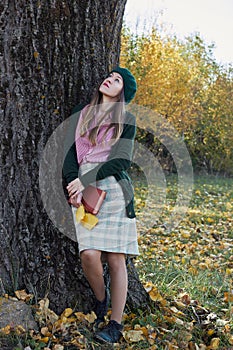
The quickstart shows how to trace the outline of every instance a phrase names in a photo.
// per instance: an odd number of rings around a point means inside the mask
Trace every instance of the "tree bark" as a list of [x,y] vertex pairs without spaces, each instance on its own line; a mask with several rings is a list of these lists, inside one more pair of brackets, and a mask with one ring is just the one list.
[[[49,296],[51,308],[60,313],[65,307],[77,305],[78,310],[89,311],[92,305],[86,300],[92,300],[93,295],[83,274],[79,260],[77,243],[62,234],[49,218],[43,205],[39,185],[39,166],[47,140],[60,123],[70,115],[72,108],[75,104],[88,101],[96,84],[102,80],[109,68],[118,63],[120,48],[120,35],[125,4],[127,0],[91,0],[87,1],[67,0],[50,0],[46,1],[28,0],[0,0],[0,24],[1,28],[0,49],[0,62],[1,72],[0,99],[1,103],[0,116],[1,155],[0,192],[1,196],[0,237],[0,293],[11,293],[15,290],[25,288],[35,295],[35,301],[45,296]],[[140,283],[135,269],[129,261],[129,305],[136,307],[147,302],[147,295]]]

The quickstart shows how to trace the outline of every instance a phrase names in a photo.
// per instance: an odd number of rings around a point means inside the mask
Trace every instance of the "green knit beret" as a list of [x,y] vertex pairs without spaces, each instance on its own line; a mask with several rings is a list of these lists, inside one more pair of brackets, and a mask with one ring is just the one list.
[[128,103],[133,99],[136,93],[137,89],[137,84],[135,79],[131,72],[127,69],[118,66],[111,70],[113,71],[110,72],[116,72],[120,74],[122,76],[124,84],[124,92],[125,102]]

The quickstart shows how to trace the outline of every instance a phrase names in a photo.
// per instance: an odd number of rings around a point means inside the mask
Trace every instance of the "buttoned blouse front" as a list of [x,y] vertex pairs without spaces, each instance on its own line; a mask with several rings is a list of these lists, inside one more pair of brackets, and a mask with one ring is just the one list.
[[[84,116],[89,105],[87,105],[81,112],[79,120],[77,124],[75,135],[75,141],[77,157],[78,164],[81,165],[87,163],[105,162],[107,160],[111,150],[111,148],[114,143],[113,134],[114,136],[114,127],[109,127],[111,119],[111,114],[105,119],[105,123],[100,127],[97,136],[96,144],[92,144],[92,143],[89,139],[89,130],[85,135],[80,135],[80,126],[83,121]],[[98,114],[94,116],[92,124],[90,128],[92,128],[98,125]]]

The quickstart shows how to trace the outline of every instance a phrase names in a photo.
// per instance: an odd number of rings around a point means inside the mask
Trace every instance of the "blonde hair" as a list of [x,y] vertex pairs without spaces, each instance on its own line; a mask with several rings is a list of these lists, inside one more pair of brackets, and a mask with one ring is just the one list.
[[108,114],[112,113],[111,121],[106,130],[105,135],[110,128],[114,127],[113,139],[115,140],[114,143],[119,139],[123,129],[124,118],[125,116],[124,90],[123,88],[119,97],[119,101],[112,103],[110,107],[106,108],[106,109],[97,120],[97,123],[93,128],[92,123],[95,116],[99,111],[100,104],[102,96],[102,94],[98,89],[94,95],[91,101],[88,109],[83,117],[83,120],[80,129],[80,136],[83,136],[89,132],[88,137],[91,143],[95,145],[97,140],[97,136],[102,125],[106,125],[105,118]]

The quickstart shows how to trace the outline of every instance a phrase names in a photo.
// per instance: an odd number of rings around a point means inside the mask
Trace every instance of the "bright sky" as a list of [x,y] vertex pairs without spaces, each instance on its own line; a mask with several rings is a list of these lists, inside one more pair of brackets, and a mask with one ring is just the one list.
[[146,27],[149,26],[154,22],[160,25],[164,25],[172,33],[176,33],[178,37],[182,38],[195,32],[199,32],[201,36],[207,44],[215,43],[214,55],[219,63],[233,63],[233,0],[127,0],[125,12],[125,21],[134,31],[136,27],[136,22],[140,25],[145,25],[145,20],[147,20]]

